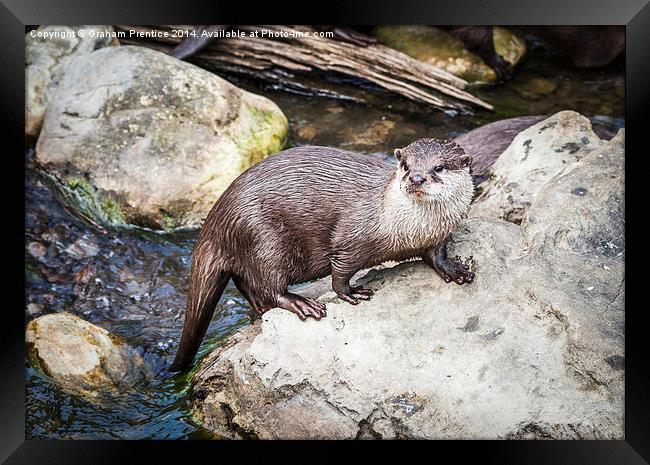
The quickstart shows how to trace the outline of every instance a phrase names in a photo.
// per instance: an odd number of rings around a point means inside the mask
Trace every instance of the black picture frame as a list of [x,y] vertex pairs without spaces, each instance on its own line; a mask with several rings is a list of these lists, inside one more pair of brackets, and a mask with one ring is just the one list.
[[[634,273],[635,264],[647,263],[646,240],[650,237],[643,188],[649,158],[641,143],[650,100],[648,77],[650,73],[650,6],[646,0],[601,0],[588,3],[580,0],[547,0],[543,2],[468,0],[454,1],[394,0],[355,2],[310,2],[311,11],[307,12],[305,3],[291,7],[269,2],[253,6],[246,2],[149,0],[134,2],[115,0],[107,2],[85,1],[3,0],[0,5],[2,61],[1,77],[3,126],[7,132],[4,143],[3,217],[0,227],[4,260],[5,309],[2,313],[0,345],[0,459],[10,464],[58,464],[159,463],[206,460],[197,455],[205,452],[212,460],[224,460],[229,452],[250,456],[252,444],[194,441],[59,441],[25,440],[24,329],[24,277],[17,264],[24,259],[24,205],[17,199],[24,198],[24,147],[18,147],[22,137],[24,145],[24,48],[25,26],[31,24],[340,24],[604,25],[626,25],[626,212],[626,242],[629,251],[626,255],[625,418],[625,441],[421,441],[417,443],[384,443],[377,445],[335,444],[369,452],[372,448],[383,454],[397,445],[401,460],[417,457],[413,447],[432,449],[424,458],[459,461],[472,457],[482,463],[517,464],[642,464],[650,461],[650,371],[644,343],[648,334],[644,320],[646,308],[642,285],[643,273]],[[299,453],[305,444],[261,444],[276,458],[312,459]],[[454,459],[443,459],[445,452]]]

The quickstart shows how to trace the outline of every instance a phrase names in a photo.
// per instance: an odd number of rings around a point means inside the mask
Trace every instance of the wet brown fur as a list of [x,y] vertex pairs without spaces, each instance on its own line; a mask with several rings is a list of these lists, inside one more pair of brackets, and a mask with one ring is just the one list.
[[[181,370],[191,363],[205,333],[215,307],[230,278],[259,314],[278,305],[287,308],[288,286],[333,274],[333,288],[339,295],[367,300],[362,288],[350,288],[349,280],[360,269],[391,260],[400,260],[420,256],[437,269],[446,281],[453,280],[462,285],[463,279],[454,279],[454,266],[444,261],[442,245],[459,220],[465,216],[473,193],[467,167],[472,159],[454,142],[424,139],[397,152],[402,160],[399,166],[364,155],[326,147],[307,146],[286,150],[257,164],[238,177],[221,196],[208,214],[192,255],[188,301],[182,338],[172,370]],[[394,196],[401,202],[401,183],[410,174],[401,168],[407,158],[413,167],[408,170],[424,175],[438,192],[453,188],[455,180],[469,178],[469,184],[461,184],[459,193],[422,213],[432,215],[434,227],[421,232],[417,223],[410,225],[419,239],[414,243],[388,232],[394,221],[389,215],[404,213],[404,205],[395,205]],[[448,185],[433,185],[441,179],[431,168],[445,166]],[[471,282],[473,275],[465,269],[465,282]],[[410,204],[405,199],[407,215]]]

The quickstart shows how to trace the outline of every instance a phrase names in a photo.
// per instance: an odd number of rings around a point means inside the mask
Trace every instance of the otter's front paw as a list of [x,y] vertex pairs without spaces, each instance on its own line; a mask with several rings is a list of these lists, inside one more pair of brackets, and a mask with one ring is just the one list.
[[494,70],[497,77],[498,81],[502,81],[507,80],[511,78],[513,69],[511,64],[507,61],[500,55],[495,53],[493,57],[489,61],[489,66]]
[[457,260],[440,260],[436,262],[434,268],[441,276],[445,282],[450,283],[452,280],[458,284],[471,283],[476,275],[473,272],[469,271],[469,266]]
[[338,297],[347,302],[353,305],[357,305],[359,302],[359,300],[370,300],[374,292],[370,289],[366,289],[361,286],[356,287],[351,287],[349,292],[337,292]]

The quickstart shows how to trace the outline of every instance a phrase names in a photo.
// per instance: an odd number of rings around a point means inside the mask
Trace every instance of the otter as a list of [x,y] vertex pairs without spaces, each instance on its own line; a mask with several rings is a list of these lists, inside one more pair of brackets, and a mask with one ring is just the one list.
[[470,172],[471,158],[458,144],[449,140],[421,139],[394,151],[397,165],[365,155],[327,147],[305,146],[288,149],[261,161],[237,177],[215,203],[207,216],[192,254],[187,307],[181,340],[171,371],[179,371],[191,364],[205,334],[218,300],[230,279],[258,315],[278,306],[294,313],[303,320],[310,316],[318,320],[326,316],[326,306],[317,301],[288,292],[288,286],[332,275],[332,289],[343,300],[354,305],[371,298],[373,291],[360,286],[352,287],[349,280],[360,270],[391,260],[401,260],[420,257],[448,283],[471,283],[475,277],[468,266],[447,256],[445,242],[467,212],[475,190]]

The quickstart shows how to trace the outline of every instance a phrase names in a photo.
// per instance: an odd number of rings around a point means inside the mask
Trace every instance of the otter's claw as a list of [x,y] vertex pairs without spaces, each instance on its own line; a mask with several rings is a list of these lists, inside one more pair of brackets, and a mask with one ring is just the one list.
[[495,53],[493,57],[489,61],[489,65],[495,72],[499,81],[509,80],[512,76],[512,65],[507,61],[500,55]]
[[326,316],[326,306],[318,301],[293,294],[285,294],[278,299],[278,306],[294,313],[302,320],[304,320],[310,316],[318,320]]
[[345,292],[338,294],[338,297],[347,302],[353,305],[357,305],[359,302],[359,300],[370,300],[372,295],[374,294],[374,291],[370,289],[366,289],[360,286],[350,288],[350,292],[345,293]]
[[358,287],[351,287],[351,291],[354,293],[362,294],[363,295],[372,296],[375,292],[371,289],[367,289],[361,286],[356,286]]
[[434,267],[446,283],[453,281],[460,285],[472,282],[475,276],[473,272],[469,271],[469,266],[459,261],[453,260],[441,260],[436,263]]

